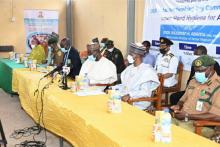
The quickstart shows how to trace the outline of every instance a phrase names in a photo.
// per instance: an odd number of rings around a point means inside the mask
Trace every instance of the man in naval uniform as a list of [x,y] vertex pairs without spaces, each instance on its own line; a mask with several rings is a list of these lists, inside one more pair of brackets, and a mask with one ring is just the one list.
[[179,64],[178,58],[173,55],[170,50],[170,46],[173,45],[173,42],[170,40],[166,38],[162,37],[160,37],[160,50],[159,48],[160,53],[157,58],[156,61],[155,68],[157,72],[158,73],[163,75],[164,77],[164,87],[170,87],[174,86],[177,82],[175,75],[177,72],[178,62]]

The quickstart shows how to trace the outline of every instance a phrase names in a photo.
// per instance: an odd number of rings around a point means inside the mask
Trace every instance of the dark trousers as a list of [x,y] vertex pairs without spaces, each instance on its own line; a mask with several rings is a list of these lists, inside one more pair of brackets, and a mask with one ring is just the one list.
[[170,102],[171,106],[174,105],[176,105],[182,96],[184,95],[185,91],[181,91],[174,93],[170,95]]

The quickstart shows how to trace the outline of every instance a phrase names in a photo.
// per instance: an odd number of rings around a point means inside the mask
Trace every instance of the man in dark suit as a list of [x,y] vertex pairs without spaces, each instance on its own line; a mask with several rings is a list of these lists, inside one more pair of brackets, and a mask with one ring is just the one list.
[[114,47],[114,44],[112,40],[108,40],[106,43],[106,45],[107,49],[105,51],[103,55],[105,57],[111,61],[116,65],[117,70],[117,74],[120,74],[125,68],[124,59],[122,54],[120,50]]
[[64,51],[64,55],[63,64],[61,65],[70,67],[70,73],[67,75],[74,79],[77,74],[78,76],[82,65],[81,62],[80,57],[78,52],[75,48],[71,46],[70,40],[67,38],[65,38],[61,40],[60,45],[62,51]]
[[125,69],[126,66],[125,65],[123,56],[120,50],[114,47],[114,44],[112,40],[108,40],[106,43],[106,48],[108,48],[104,51],[103,56],[105,57],[114,63],[117,69],[117,73],[118,79],[117,83],[120,83],[120,76],[121,72]]
[[[172,105],[176,105],[181,97],[184,95],[185,91],[181,91],[171,94],[170,99],[171,106]],[[207,55],[207,50],[205,46],[200,45],[200,46],[197,47],[194,51],[194,56],[196,57],[204,55]],[[187,83],[186,87],[187,87],[189,83],[193,78],[195,74],[195,71],[192,65],[191,67],[191,72],[188,80]],[[214,68],[218,76],[219,74],[220,76],[220,67],[217,61],[216,61],[214,65]]]

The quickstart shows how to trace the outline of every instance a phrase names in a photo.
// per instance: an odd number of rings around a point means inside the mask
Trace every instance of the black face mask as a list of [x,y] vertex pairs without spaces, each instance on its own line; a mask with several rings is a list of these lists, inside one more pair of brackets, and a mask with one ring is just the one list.
[[165,55],[167,51],[165,50],[167,49],[159,49],[159,50],[161,54]]

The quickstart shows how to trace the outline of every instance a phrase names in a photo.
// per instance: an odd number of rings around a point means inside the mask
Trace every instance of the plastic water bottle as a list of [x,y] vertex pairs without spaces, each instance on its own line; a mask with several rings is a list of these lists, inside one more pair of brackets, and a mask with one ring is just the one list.
[[172,137],[171,134],[171,116],[169,112],[169,110],[170,109],[166,108],[163,113],[161,123],[161,141],[164,143],[170,143],[172,138],[170,137]]
[[88,90],[90,81],[89,82],[88,73],[85,73],[83,80],[83,88],[84,90]]
[[121,113],[122,109],[121,104],[121,97],[119,91],[116,89],[117,90],[113,90],[109,91],[109,95],[108,106],[108,112],[113,113]]
[[163,111],[156,111],[155,116],[155,124],[153,126],[152,135],[154,143],[155,142],[160,142],[161,140],[161,117],[163,113]]
[[119,89],[115,89],[113,96],[113,102],[114,108],[113,109],[113,113],[121,113],[122,109],[121,108],[121,98],[120,94]]

